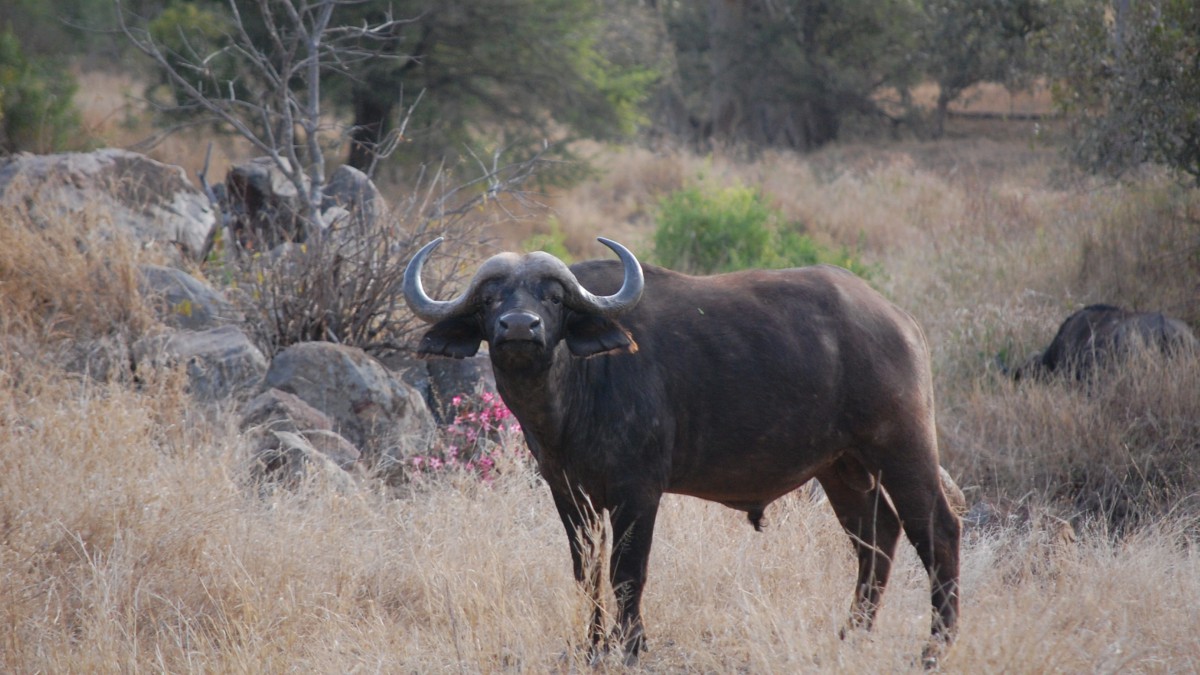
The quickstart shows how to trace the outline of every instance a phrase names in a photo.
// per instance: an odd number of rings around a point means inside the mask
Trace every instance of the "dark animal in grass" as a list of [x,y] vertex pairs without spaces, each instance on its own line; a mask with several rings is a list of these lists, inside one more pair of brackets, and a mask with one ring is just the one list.
[[744,511],[757,529],[769,504],[816,477],[857,552],[858,572],[849,626],[871,627],[903,530],[925,565],[931,580],[932,637],[923,654],[929,664],[953,637],[958,614],[960,524],[940,486],[929,350],[918,323],[848,271],[828,266],[695,277],[640,263],[623,245],[600,239],[622,259],[590,261],[569,267],[547,253],[500,254],[484,262],[460,297],[447,301],[430,300],[421,286],[421,267],[440,239],[422,248],[407,266],[405,297],[414,314],[432,325],[419,344],[420,354],[467,357],[487,341],[498,392],[519,421],[566,530],[576,579],[592,590],[595,609],[589,632],[594,657],[606,647],[600,586],[604,529],[597,520],[607,513],[615,541],[608,572],[617,597],[616,637],[623,642],[627,662],[636,662],[645,640],[640,608],[659,503],[664,492],[691,495]]
[[1168,356],[1197,349],[1197,340],[1190,328],[1184,322],[1157,312],[1134,312],[1103,304],[1088,306],[1072,314],[1063,322],[1051,343],[1044,351],[1034,355],[1009,373],[1015,379],[1034,379],[1063,374],[1078,380],[1086,379],[1093,373],[1115,365],[1131,354],[1148,350]]

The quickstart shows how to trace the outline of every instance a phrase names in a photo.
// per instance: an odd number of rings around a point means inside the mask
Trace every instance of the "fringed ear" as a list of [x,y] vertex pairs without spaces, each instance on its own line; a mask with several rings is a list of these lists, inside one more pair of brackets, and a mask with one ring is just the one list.
[[422,339],[418,351],[418,355],[437,355],[458,358],[470,357],[475,355],[484,336],[474,315],[462,317],[455,317],[438,322],[429,329]]
[[637,345],[628,331],[612,320],[594,315],[573,315],[567,322],[565,339],[571,353],[576,356],[587,357],[605,353],[636,353]]

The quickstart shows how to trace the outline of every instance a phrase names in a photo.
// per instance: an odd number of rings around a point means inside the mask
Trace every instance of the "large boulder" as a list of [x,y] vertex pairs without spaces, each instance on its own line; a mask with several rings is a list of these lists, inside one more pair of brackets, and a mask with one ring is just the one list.
[[413,451],[427,447],[435,428],[434,420],[420,393],[358,348],[322,342],[309,342],[292,345],[274,357],[263,381],[263,389],[273,388],[293,394],[334,420],[335,430],[364,452],[366,459],[386,472],[394,471]]
[[[321,209],[328,222],[337,226],[348,228],[351,233],[370,231],[383,224],[390,217],[388,205],[379,190],[365,173],[347,165],[343,165],[334,171],[325,187]],[[335,222],[334,216],[342,213],[333,209],[340,209],[345,212],[342,222]]]
[[452,423],[458,411],[454,403],[456,397],[472,397],[484,393],[497,394],[494,375],[489,357],[484,353],[460,359],[434,359],[416,358],[404,355],[393,355],[385,362],[389,368],[400,373],[403,379],[421,393],[434,418],[440,426]]
[[234,240],[241,250],[266,252],[285,242],[304,242],[312,235],[302,218],[304,197],[272,158],[259,157],[234,165],[228,172],[224,184],[225,208],[228,212],[229,224]]
[[271,387],[243,406],[239,429],[253,440],[253,456],[256,476],[292,484],[315,465],[319,468],[327,461],[341,470],[354,470],[361,456],[357,448],[334,430],[334,421],[327,415],[309,405],[297,396]]
[[36,224],[65,217],[82,218],[96,227],[102,235],[120,232],[131,236],[145,247],[157,247],[174,257],[194,257],[200,255],[216,222],[216,216],[206,196],[189,182],[183,168],[158,162],[140,154],[118,149],[105,149],[92,152],[44,155],[18,154],[0,163],[0,205],[16,210]]
[[[303,220],[306,196],[288,177],[282,167],[269,157],[259,157],[236,164],[229,171],[219,192],[233,239],[242,250],[269,252],[282,245],[293,243],[304,243],[324,234]],[[387,223],[391,213],[381,193],[366,174],[349,166],[341,166],[332,173],[324,186],[320,210],[323,227],[334,227],[353,236],[373,231]],[[302,177],[303,190],[308,190],[310,185],[307,177]]]
[[148,298],[159,319],[169,326],[189,330],[203,330],[242,322],[244,318],[241,312],[218,291],[207,283],[177,268],[154,265],[141,265],[139,269],[139,289],[142,295]]
[[181,365],[186,368],[190,392],[199,399],[211,401],[224,400],[239,393],[255,391],[267,370],[267,362],[261,351],[236,326],[224,326],[202,331],[179,330],[151,336],[140,341],[134,347],[135,372],[148,368],[175,367]]

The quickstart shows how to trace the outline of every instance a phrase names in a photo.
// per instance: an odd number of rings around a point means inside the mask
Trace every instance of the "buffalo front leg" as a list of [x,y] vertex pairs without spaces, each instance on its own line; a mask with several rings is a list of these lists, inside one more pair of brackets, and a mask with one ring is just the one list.
[[640,495],[620,500],[611,513],[613,532],[613,548],[610,566],[611,581],[618,603],[617,631],[624,645],[626,665],[636,665],[641,651],[645,650],[645,636],[640,610],[641,600],[647,576],[649,559],[660,495]]
[[589,658],[594,660],[600,655],[605,640],[604,623],[604,604],[601,592],[603,560],[605,545],[605,528],[602,520],[587,497],[578,493],[566,494],[554,491],[553,498],[569,540],[574,577],[588,595],[591,605],[591,619],[589,625]]

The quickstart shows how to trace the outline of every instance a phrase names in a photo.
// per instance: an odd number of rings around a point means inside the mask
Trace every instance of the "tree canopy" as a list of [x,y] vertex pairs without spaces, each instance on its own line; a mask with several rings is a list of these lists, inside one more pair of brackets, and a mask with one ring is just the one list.
[[[810,149],[864,130],[941,134],[949,106],[975,83],[991,81],[1018,89],[1035,80],[1049,82],[1072,128],[1074,157],[1091,169],[1116,173],[1145,162],[1164,163],[1200,180],[1200,6],[1189,0],[608,0],[340,0],[329,25],[336,30],[387,26],[341,42],[354,57],[331,61],[321,87],[326,111],[344,120],[338,153],[354,167],[370,169],[389,147],[405,163],[421,163],[501,148],[518,157],[573,138],[628,139],[639,133],[705,147],[722,146]],[[265,84],[243,66],[245,43],[274,60],[273,45],[281,44],[276,3],[260,0],[119,0],[129,20],[145,27],[178,67],[216,95],[251,97]],[[26,92],[44,88],[68,92],[45,65],[48,56],[97,52],[112,19],[113,0],[12,0],[1,17],[21,42]],[[909,92],[921,82],[937,83],[939,94],[932,112],[915,107]],[[160,82],[155,97],[160,103],[182,100]],[[7,101],[15,101],[10,70]]]
[[[355,39],[342,44],[352,58],[328,64],[332,71],[323,84],[326,98],[351,119],[347,158],[350,165],[367,170],[404,120],[405,137],[398,153],[421,160],[482,142],[514,149],[581,136],[604,138],[633,132],[641,118],[639,105],[655,71],[633,63],[618,65],[604,51],[605,12],[592,0],[368,0],[338,3],[330,22],[333,34],[367,25],[381,29],[357,32]],[[170,4],[149,23],[150,33],[181,71],[192,71],[196,82],[244,96],[259,88],[250,69],[244,68],[245,50],[237,47],[240,30],[265,54],[281,41],[273,32],[279,23],[269,4],[253,0],[196,0]]]
[[1118,0],[1111,6],[1106,2],[1081,0],[1068,6],[1069,11],[1058,24],[1058,56],[1056,101],[1073,119],[1074,157],[1089,169],[1116,175],[1147,162],[1159,163],[1178,170],[1200,185],[1200,5],[1193,0]]

